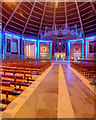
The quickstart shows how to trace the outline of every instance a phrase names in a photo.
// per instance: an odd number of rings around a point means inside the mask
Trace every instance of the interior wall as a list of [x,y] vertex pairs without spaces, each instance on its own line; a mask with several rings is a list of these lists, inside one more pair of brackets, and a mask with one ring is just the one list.
[[5,35],[5,49],[4,47],[5,51],[5,59],[19,59],[20,57],[20,50],[19,52],[20,46],[20,38],[16,38],[11,36]]
[[75,59],[76,58],[77,60],[78,56],[80,58],[82,58],[82,42],[81,41],[79,42],[74,42],[72,43],[71,41],[70,53],[70,57],[71,59]]
[[50,59],[50,43],[40,43],[40,59]]
[[25,58],[35,59],[35,43],[33,44],[30,43],[32,42],[25,42],[24,45],[24,58],[27,59]]
[[96,59],[95,57],[96,53],[90,53],[89,50],[89,42],[92,41],[96,41],[96,38],[94,39],[87,40],[87,59],[92,59],[92,60]]

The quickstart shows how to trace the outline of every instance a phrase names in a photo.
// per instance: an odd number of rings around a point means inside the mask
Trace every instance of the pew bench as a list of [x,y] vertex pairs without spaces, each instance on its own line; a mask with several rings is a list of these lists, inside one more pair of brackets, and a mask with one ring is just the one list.
[[3,71],[8,72],[7,70],[10,70],[11,73],[12,70],[16,71],[20,71],[18,72],[23,71],[27,71],[36,72],[36,74],[40,74],[43,69],[44,68],[38,69],[39,68],[35,69],[37,68],[32,68],[32,66],[26,66],[26,68],[17,67],[19,68],[15,67],[2,66],[1,69],[2,67]]
[[16,84],[19,82],[20,85],[19,86],[21,90],[21,82],[25,82],[25,79],[23,79],[23,76],[15,75],[3,74],[2,73],[1,80],[3,81],[10,82],[14,82],[14,86],[16,89]]
[[10,82],[0,81],[0,86],[6,86],[10,87]]
[[[20,74],[20,76],[23,76],[25,80],[26,79],[26,76],[30,76],[31,77],[31,80],[33,76],[32,76],[32,72],[31,71],[26,71],[26,70],[25,71],[17,71],[17,70],[15,71],[15,70],[2,70],[4,72],[5,75],[6,73],[12,73],[13,75],[17,75]],[[22,75],[21,75],[22,74]]]
[[92,82],[89,83],[92,85],[96,85],[96,77],[94,77],[92,81]]
[[2,103],[0,103],[0,111],[2,111],[6,109],[7,105]]
[[8,101],[8,95],[10,91],[11,93],[14,89],[14,87],[12,86],[8,87],[10,86],[1,86],[0,89],[0,91],[3,91],[1,92],[5,91],[6,93],[6,97],[5,101]]
[[[29,82],[29,78],[28,80],[24,79],[23,80],[23,76],[15,75],[11,75],[3,74],[1,77],[2,81],[4,81],[14,83],[15,90],[16,88],[17,90],[16,86],[19,82],[19,91],[21,89],[21,85],[23,85],[28,86],[32,83]],[[21,83],[22,83],[23,84],[21,84]]]

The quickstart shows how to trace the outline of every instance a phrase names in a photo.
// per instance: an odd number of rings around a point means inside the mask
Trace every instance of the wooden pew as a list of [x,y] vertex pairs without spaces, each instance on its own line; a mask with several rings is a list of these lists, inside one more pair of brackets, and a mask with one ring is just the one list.
[[7,105],[2,103],[0,103],[0,111],[2,111],[6,109]]
[[6,86],[10,87],[10,82],[0,81],[0,86]]
[[89,77],[93,77],[96,76],[96,64],[92,62],[73,62],[75,63],[71,62],[71,67],[72,67],[79,71],[79,72],[83,72],[85,76]]
[[[38,69],[38,71],[40,71],[51,65],[50,62],[45,62],[45,63],[44,62],[27,62],[26,61],[25,62],[23,61],[23,62],[18,62],[18,61],[14,63],[13,61],[11,62],[12,61],[5,63],[6,65],[3,65],[3,68],[4,66],[16,67],[16,68],[19,67],[20,69],[22,68],[31,68],[31,69],[36,69],[37,70]],[[22,67],[20,68],[20,67]]]
[[10,86],[10,82],[5,82],[0,80],[0,84],[1,88],[0,86],[0,91],[5,91],[6,93],[6,97],[5,101],[8,101],[8,93],[13,91],[14,89],[14,87]]
[[8,101],[8,93],[13,91],[14,89],[14,87],[10,86],[11,87],[5,86],[1,86],[0,89],[0,91],[5,91],[6,93],[6,97],[5,101]]
[[15,75],[3,74],[1,76],[2,81],[13,82],[14,82],[14,86],[16,90],[16,84],[19,83],[19,89],[21,89],[21,82],[25,82],[25,79],[23,79],[23,76]]
[[27,76],[31,76],[30,77],[32,81],[33,74],[32,76],[32,71],[31,70],[27,70],[23,71],[25,70],[21,71],[17,71],[17,69],[15,70],[10,70],[8,68],[5,70],[0,70],[5,73],[4,74],[8,73],[12,73],[14,75],[20,74],[21,76],[21,73],[25,80]]

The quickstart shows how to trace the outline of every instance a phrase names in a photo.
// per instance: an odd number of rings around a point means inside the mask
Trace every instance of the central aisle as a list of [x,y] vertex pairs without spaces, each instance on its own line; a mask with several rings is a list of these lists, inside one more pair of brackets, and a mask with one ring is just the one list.
[[43,80],[34,92],[25,103],[17,113],[15,116],[15,118],[57,118],[57,114],[58,102],[58,83],[59,75],[58,77],[59,73],[59,65],[57,64],[56,63],[45,77]]
[[[53,66],[52,67],[48,73],[46,75],[42,81],[36,89],[18,111],[14,117],[15,118],[59,118],[57,117],[64,118],[93,118],[94,116],[94,94],[83,81],[79,78],[77,76],[70,68],[69,65],[69,63],[52,63]],[[62,113],[62,114],[60,113],[61,111]],[[67,115],[71,114],[70,115],[70,116]]]
[[68,90],[72,106],[74,112],[74,116],[77,118],[93,118],[94,116],[94,95],[92,91],[82,82],[82,78],[81,81],[76,75],[68,66],[69,65],[62,64],[63,70],[65,77],[66,83]]

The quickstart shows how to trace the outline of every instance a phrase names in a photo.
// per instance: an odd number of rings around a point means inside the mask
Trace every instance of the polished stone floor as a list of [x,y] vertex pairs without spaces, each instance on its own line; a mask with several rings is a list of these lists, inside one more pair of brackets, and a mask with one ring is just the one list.
[[95,116],[94,115],[94,94],[80,79],[74,74],[76,73],[72,73],[74,72],[69,68],[68,67],[67,65],[63,64],[62,67],[63,67],[63,71],[65,75],[65,78],[68,89],[69,94],[71,101],[72,106],[74,113],[75,117],[77,118],[79,117],[84,118],[89,117],[87,118]]
[[[89,83],[87,84],[85,79],[85,83],[81,76],[78,77],[76,73],[70,68],[70,64],[68,63],[52,63],[52,65],[48,73],[45,73],[45,77],[44,78],[43,77],[41,82],[34,91],[16,113],[14,117],[15,118],[88,118],[91,120],[91,118],[94,118],[95,112],[95,102],[94,104],[95,99],[95,95],[94,91],[91,90],[94,89]],[[41,76],[43,75],[42,73]]]

